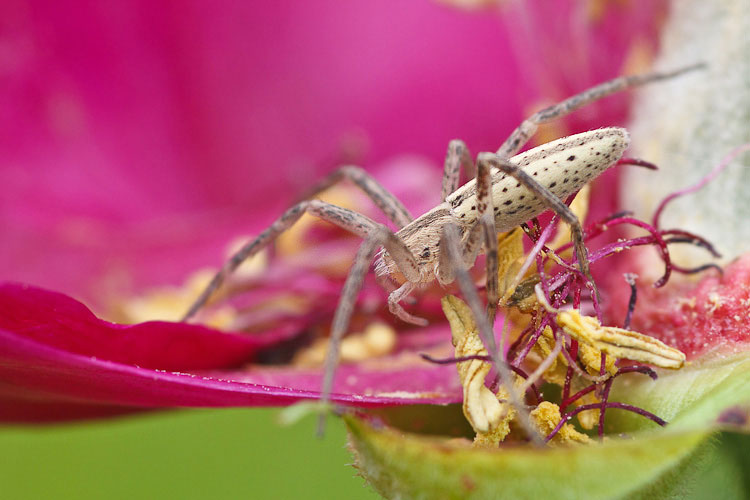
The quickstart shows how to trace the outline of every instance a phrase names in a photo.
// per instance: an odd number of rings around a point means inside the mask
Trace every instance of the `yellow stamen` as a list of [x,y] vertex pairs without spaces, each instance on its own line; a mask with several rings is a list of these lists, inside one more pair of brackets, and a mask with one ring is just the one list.
[[[684,353],[665,344],[658,340],[646,335],[636,332],[619,328],[602,326],[596,318],[588,316],[582,316],[578,310],[558,311],[556,319],[557,324],[569,335],[583,345],[587,345],[612,357],[642,362],[664,368],[678,369],[683,366],[686,358]],[[596,366],[596,353],[586,353],[587,369],[595,369],[594,374],[600,370]]]
[[[549,435],[559,423],[561,419],[560,409],[558,405],[546,401],[539,404],[530,414],[532,420],[539,430],[542,435]],[[581,443],[586,443],[590,442],[590,438],[586,435],[579,432],[570,424],[565,423],[561,428],[557,434],[550,440],[549,445],[555,445]]]
[[[491,363],[480,360],[471,360],[457,363],[457,370],[464,390],[463,413],[476,432],[475,446],[496,446],[505,439],[510,432],[510,423],[516,416],[516,412],[508,402],[510,396],[503,385],[495,395],[485,384],[485,379],[491,368]],[[477,356],[487,356],[487,352],[478,334],[478,330],[470,309],[464,302],[451,294],[442,298],[442,306],[451,328],[456,357]],[[518,388],[523,381],[518,376],[514,382]]]

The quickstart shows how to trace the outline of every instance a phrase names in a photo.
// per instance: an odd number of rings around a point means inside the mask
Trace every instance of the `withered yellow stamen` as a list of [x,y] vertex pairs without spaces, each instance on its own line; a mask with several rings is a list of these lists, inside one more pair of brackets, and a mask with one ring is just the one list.
[[661,342],[651,337],[637,332],[614,327],[603,327],[596,318],[588,316],[582,316],[578,310],[566,310],[557,312],[556,322],[570,336],[580,342],[591,346],[598,350],[616,358],[627,359],[646,363],[663,368],[678,369],[683,366],[686,358],[684,353]]
[[[550,402],[544,401],[537,406],[530,414],[532,420],[543,435],[547,435],[552,432],[561,420],[561,416],[559,406]],[[552,445],[557,444],[586,443],[590,442],[590,438],[585,434],[579,432],[570,424],[565,423],[549,443]]]
[[[488,433],[500,426],[508,411],[507,405],[500,403],[497,396],[485,386],[485,379],[491,368],[491,363],[480,360],[471,360],[458,363],[457,368],[464,392],[463,412],[469,422],[478,434]],[[456,357],[477,356],[487,356],[487,352],[477,332],[478,330],[470,309],[464,302],[454,296],[448,295],[441,300],[442,307],[451,327],[453,343]]]

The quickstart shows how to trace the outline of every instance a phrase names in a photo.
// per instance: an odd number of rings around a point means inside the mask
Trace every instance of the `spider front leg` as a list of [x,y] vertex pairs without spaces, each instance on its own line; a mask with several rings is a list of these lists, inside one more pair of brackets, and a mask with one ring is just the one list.
[[[478,217],[477,221],[467,234],[463,241],[462,262],[467,266],[471,266],[475,261],[483,241],[485,245],[486,255],[487,319],[493,325],[499,300],[497,239],[495,229],[492,193],[492,179],[490,166],[486,163],[479,163],[475,166],[472,160],[468,149],[462,140],[454,140],[450,142],[446,157],[443,180],[442,198],[445,202],[447,197],[458,189],[461,167],[468,173],[476,172],[477,192],[477,205]],[[441,253],[441,266],[443,270],[441,276],[441,282],[445,283],[453,281],[454,273],[450,264]]]
[[[335,373],[338,363],[341,340],[348,329],[356,300],[376,249],[381,245],[379,238],[368,238],[360,247],[357,253],[352,267],[348,275],[342,291],[341,297],[337,306],[332,324],[328,349],[324,363],[324,369],[320,400],[323,409],[330,401]],[[320,412],[317,431],[318,436],[323,436],[325,423],[325,412]]]
[[404,243],[386,227],[359,213],[317,200],[301,201],[288,210],[268,228],[255,238],[246,244],[227,260],[189,309],[181,321],[186,321],[196,314],[208,301],[213,294],[238,267],[241,263],[255,255],[271,243],[283,232],[289,228],[306,212],[336,225],[364,239],[376,233],[383,240],[382,244],[393,258],[403,275],[410,281],[418,281],[420,275],[416,260]]
[[654,72],[645,74],[619,77],[592,87],[565,100],[541,110],[525,120],[513,131],[497,152],[498,155],[504,158],[509,158],[517,154],[536,132],[539,125],[561,118],[578,109],[591,103],[614,93],[660,80],[672,78],[687,72],[702,68],[704,64],[696,64],[668,72]]
[[414,220],[410,213],[397,197],[396,197],[363,169],[355,166],[344,166],[335,170],[307,191],[299,200],[304,200],[312,198],[337,183],[345,179],[350,181],[364,192],[387,217],[400,229]]
[[[414,257],[403,242],[391,231],[386,226],[378,225],[370,231],[364,243],[360,246],[343,288],[340,299],[335,312],[332,324],[328,349],[324,364],[324,371],[320,401],[323,408],[330,401],[335,373],[338,363],[341,340],[348,329],[355,303],[371,261],[377,248],[383,246],[389,253],[400,270],[409,269],[412,265],[417,266]],[[318,435],[322,435],[325,423],[325,413],[321,413],[318,424]],[[417,281],[418,275],[403,273],[407,279],[407,285]],[[416,320],[421,320],[410,315],[404,311],[405,314]],[[389,297],[389,306],[392,298]]]
[[409,313],[400,305],[400,301],[406,299],[415,287],[415,283],[408,281],[406,281],[398,288],[390,293],[387,300],[390,312],[403,321],[419,326],[427,326],[428,322],[426,319],[415,316]]
[[[405,243],[388,228],[359,213],[317,200],[299,202],[288,210],[268,228],[234,254],[222,267],[185,315],[183,321],[188,319],[204,306],[211,296],[243,261],[253,256],[276,239],[280,234],[292,226],[305,212],[339,226],[365,239],[356,256],[352,267],[348,275],[333,319],[329,349],[325,360],[323,381],[321,389],[321,402],[324,406],[330,399],[341,340],[348,328],[358,294],[376,249],[382,245],[393,259],[398,269],[409,282],[418,282],[420,277],[419,267],[415,258]],[[322,429],[323,415],[320,423]]]
[[451,140],[449,144],[444,165],[444,171],[442,181],[442,188],[441,201],[445,201],[448,196],[458,189],[460,185],[460,174],[462,167],[469,178],[473,178],[476,173],[476,169],[466,144],[461,140]]
[[494,202],[492,196],[492,182],[491,167],[488,162],[480,160],[477,163],[477,209],[479,218],[477,222],[482,228],[486,252],[486,266],[487,314],[489,325],[494,325],[499,298],[498,253],[498,245],[494,213]]

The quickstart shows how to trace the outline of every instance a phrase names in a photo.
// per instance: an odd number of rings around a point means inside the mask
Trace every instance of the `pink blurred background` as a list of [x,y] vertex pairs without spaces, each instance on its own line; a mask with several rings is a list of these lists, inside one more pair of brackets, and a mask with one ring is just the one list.
[[[342,161],[357,161],[392,188],[410,175],[408,168],[383,168],[401,154],[425,157],[439,179],[447,141],[460,136],[474,152],[494,150],[535,103],[562,98],[591,84],[620,74],[634,46],[653,52],[663,4],[637,7],[624,3],[594,11],[588,2],[530,2],[470,11],[426,1],[215,2],[163,2],[93,3],[6,0],[0,10],[0,204],[2,278],[48,286],[96,303],[104,289],[128,290],[147,284],[176,281],[198,266],[217,263],[224,245],[234,235],[252,233],[275,217],[305,186]],[[623,95],[577,114],[567,128],[568,132],[623,122],[626,101]],[[423,206],[438,201],[437,191]]]

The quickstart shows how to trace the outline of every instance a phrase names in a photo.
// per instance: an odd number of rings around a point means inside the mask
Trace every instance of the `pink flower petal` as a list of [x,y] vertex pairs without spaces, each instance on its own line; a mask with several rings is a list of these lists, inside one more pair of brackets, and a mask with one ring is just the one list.
[[[221,369],[247,362],[262,349],[268,349],[284,338],[272,332],[256,336],[225,333],[199,326],[175,323],[154,322],[125,326],[100,320],[79,302],[60,294],[22,285],[4,284],[0,288],[0,390],[0,419],[38,421],[111,415],[144,409],[190,406],[280,406],[304,399],[318,399],[321,380],[320,370],[254,365],[240,369]],[[431,365],[417,358],[416,354],[403,354],[361,364],[343,365],[339,371],[333,401],[361,406],[413,403],[446,403],[460,400],[461,390],[453,367]],[[449,333],[441,327],[437,333],[448,339]]]
[[[132,276],[132,268],[153,266],[150,282],[175,282],[183,274],[219,254],[217,227],[257,228],[246,221],[253,210],[258,224],[265,224],[302,189],[340,161],[361,160],[368,168],[403,152],[430,157],[436,178],[449,139],[464,138],[472,151],[493,150],[529,110],[524,108],[541,96],[560,98],[622,71],[622,61],[634,38],[652,48],[659,7],[608,9],[604,18],[593,18],[576,2],[563,2],[552,14],[533,15],[545,2],[534,2],[523,15],[531,24],[521,30],[519,12],[461,12],[428,0],[413,2],[329,1],[256,6],[223,2],[209,7],[192,0],[175,9],[142,1],[116,7],[81,8],[73,2],[44,2],[44,7],[30,9],[25,2],[9,0],[0,10],[1,71],[9,90],[0,99],[0,152],[5,161],[0,177],[5,192],[0,208],[5,243],[0,249],[0,276],[53,288],[94,300],[101,296],[102,280],[112,287],[143,283],[142,273]],[[576,115],[574,129],[621,123],[626,101],[624,95]],[[362,137],[370,154],[347,156],[343,153],[352,138]],[[173,242],[169,266],[159,259],[169,237]],[[578,36],[570,37],[570,25],[550,21],[568,14]],[[198,213],[187,225],[179,220]]]
[[253,336],[221,332],[201,326],[157,321],[131,325],[120,325],[104,321],[96,317],[82,304],[64,295],[25,285],[6,283],[0,285],[0,328],[19,336],[59,350],[114,362],[167,370],[192,370],[235,365],[248,360],[261,349],[271,346],[285,339],[284,335],[277,332],[270,332]]

